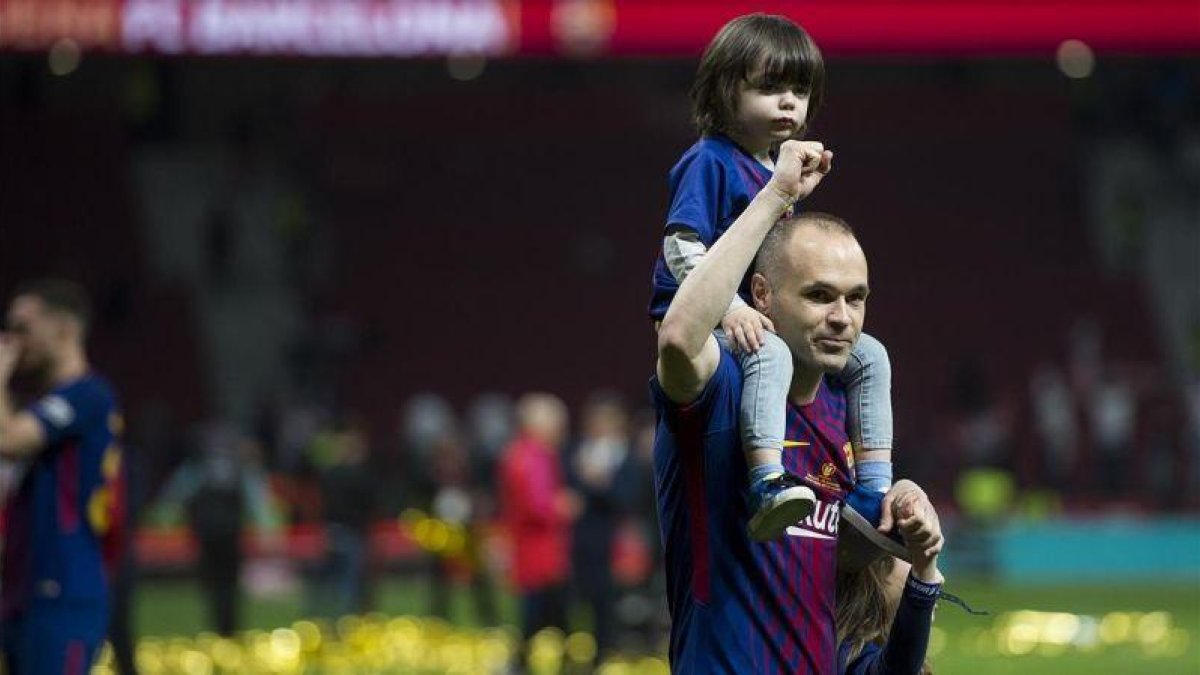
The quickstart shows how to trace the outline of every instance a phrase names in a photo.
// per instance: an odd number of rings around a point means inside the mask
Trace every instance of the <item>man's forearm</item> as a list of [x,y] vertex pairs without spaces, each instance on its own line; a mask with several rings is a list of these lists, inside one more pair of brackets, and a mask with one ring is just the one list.
[[667,336],[673,344],[689,355],[697,354],[703,347],[708,336],[730,307],[730,303],[768,231],[784,215],[791,204],[773,189],[763,189],[751,202],[744,212],[704,256],[682,283],[663,321],[659,336]]

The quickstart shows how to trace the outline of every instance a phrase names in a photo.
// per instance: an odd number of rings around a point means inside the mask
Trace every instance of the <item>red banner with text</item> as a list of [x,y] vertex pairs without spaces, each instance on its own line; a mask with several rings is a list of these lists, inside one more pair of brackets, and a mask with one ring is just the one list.
[[1098,52],[1200,54],[1200,2],[1194,0],[758,0],[165,0],[0,0],[0,50],[39,51],[67,39],[83,50],[138,54],[247,55],[383,58],[454,55],[617,56],[696,56],[724,21],[752,10],[784,14],[806,26],[829,55],[927,54],[953,56],[1048,55],[1066,40],[1082,41]]

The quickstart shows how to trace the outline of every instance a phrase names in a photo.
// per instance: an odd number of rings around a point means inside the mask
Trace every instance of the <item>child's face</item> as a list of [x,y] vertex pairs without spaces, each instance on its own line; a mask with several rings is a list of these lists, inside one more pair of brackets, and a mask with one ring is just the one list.
[[809,98],[808,93],[793,85],[775,82],[767,78],[761,82],[744,82],[740,89],[735,117],[735,122],[740,139],[754,146],[752,150],[758,151],[794,137],[801,129],[807,117]]

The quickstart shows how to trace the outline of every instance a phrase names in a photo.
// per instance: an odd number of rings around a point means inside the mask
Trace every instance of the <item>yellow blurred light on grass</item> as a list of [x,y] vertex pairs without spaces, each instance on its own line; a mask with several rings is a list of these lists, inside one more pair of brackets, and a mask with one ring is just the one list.
[[1031,653],[1037,645],[1039,632],[1038,627],[1030,623],[1017,623],[1000,632],[998,645],[1002,653],[1013,655],[1023,655]]
[[597,675],[633,675],[633,669],[629,664],[618,661],[607,662],[597,669]]
[[290,661],[299,659],[301,652],[302,643],[299,634],[291,629],[282,628],[272,631],[270,639],[274,658]]
[[213,662],[207,655],[200,651],[195,649],[186,649],[181,653],[179,663],[180,669],[184,675],[211,675],[213,671]]
[[1132,633],[1134,615],[1124,612],[1110,612],[1101,619],[1099,630],[1101,640],[1107,644],[1112,644],[1127,641]]
[[565,652],[568,661],[574,664],[589,664],[596,658],[597,652],[597,645],[593,636],[587,633],[581,632],[576,632],[567,637],[565,644]]
[[212,644],[210,653],[215,666],[226,672],[240,672],[245,661],[243,649],[237,642],[227,639],[221,639]]
[[1040,638],[1043,643],[1060,646],[1069,645],[1075,638],[1080,628],[1080,620],[1078,616],[1068,613],[1053,613],[1048,617],[1043,625]]
[[1165,639],[1171,627],[1171,616],[1165,612],[1157,611],[1144,614],[1137,621],[1136,628],[1137,640],[1144,646],[1151,646],[1160,642]]
[[670,669],[668,664],[663,659],[655,657],[644,657],[639,659],[636,665],[636,671],[637,675],[670,675]]
[[293,623],[292,628],[299,638],[301,650],[307,654],[313,653],[320,650],[323,638],[323,634],[319,625],[312,621],[307,621],[303,620]]

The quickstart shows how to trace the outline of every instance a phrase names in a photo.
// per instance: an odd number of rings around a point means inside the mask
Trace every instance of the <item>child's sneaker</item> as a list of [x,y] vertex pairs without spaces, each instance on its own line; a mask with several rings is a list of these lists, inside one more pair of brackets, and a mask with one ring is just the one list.
[[882,533],[877,529],[881,519],[884,493],[865,489],[856,485],[847,497],[841,509],[841,522],[850,526],[856,533],[869,542],[881,553],[885,552],[906,561],[911,561],[909,552],[897,528],[893,527],[890,533]]
[[760,480],[749,487],[750,509],[753,514],[748,525],[749,535],[756,541],[763,542],[776,539],[784,533],[787,527],[795,524],[813,512],[816,500],[813,491],[802,483],[797,476],[787,473],[782,473]]

